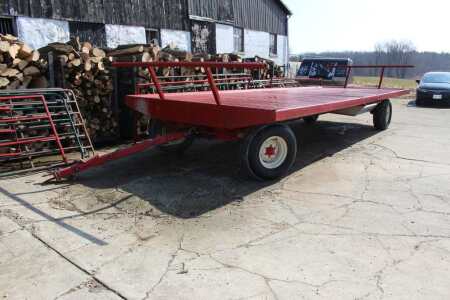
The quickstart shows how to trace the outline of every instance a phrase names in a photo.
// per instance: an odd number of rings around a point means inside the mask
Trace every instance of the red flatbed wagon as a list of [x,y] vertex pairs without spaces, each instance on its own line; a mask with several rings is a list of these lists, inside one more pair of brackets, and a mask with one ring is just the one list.
[[[95,166],[157,146],[167,150],[174,149],[179,151],[184,150],[191,144],[194,137],[203,136],[213,137],[224,140],[243,140],[241,157],[242,165],[249,174],[256,178],[269,180],[278,178],[286,174],[294,162],[297,155],[297,142],[294,134],[286,122],[302,118],[306,121],[312,123],[316,121],[319,115],[329,113],[352,115],[368,112],[373,113],[374,127],[379,130],[387,129],[392,119],[392,106],[389,99],[409,94],[409,90],[389,89],[381,88],[384,69],[390,67],[411,67],[409,66],[375,66],[382,69],[379,88],[343,88],[333,87],[329,88],[317,87],[279,88],[223,91],[218,90],[212,74],[212,68],[241,68],[252,69],[265,67],[256,63],[225,63],[156,62],[152,63],[115,63],[115,67],[147,67],[157,92],[153,94],[128,95],[125,103],[134,111],[152,117],[151,133],[152,139],[138,143],[131,147],[105,156],[98,156],[88,161],[82,162],[56,172],[56,178],[67,177]],[[155,67],[203,67],[206,71],[211,91],[166,94],[156,75]]]
[[407,94],[409,91],[390,89],[360,88],[345,88],[299,87],[301,88],[280,88],[224,91],[220,93],[221,105],[217,105],[211,92],[199,92],[166,94],[165,98],[162,102],[157,94],[131,95],[126,97],[126,104],[135,111],[162,121],[182,123],[219,129],[233,130],[288,121],[310,116],[334,112],[353,107],[368,105]]

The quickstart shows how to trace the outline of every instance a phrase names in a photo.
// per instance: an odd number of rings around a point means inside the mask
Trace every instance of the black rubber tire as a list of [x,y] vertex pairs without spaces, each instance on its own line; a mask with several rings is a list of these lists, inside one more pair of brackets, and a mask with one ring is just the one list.
[[378,130],[383,131],[389,128],[392,118],[393,113],[392,106],[390,100],[386,100],[377,105],[373,112],[373,119],[374,127]]
[[[285,125],[274,125],[261,128],[250,133],[244,140],[241,145],[241,164],[244,172],[248,176],[258,180],[273,180],[281,178],[287,174],[294,163],[296,159],[298,149],[296,137],[291,128]],[[283,163],[279,167],[272,169],[266,168],[261,162],[259,156],[260,150],[264,142],[271,137],[276,137],[274,136],[280,137],[287,143],[287,155]]]
[[311,116],[305,117],[303,118],[304,122],[309,125],[315,124],[318,120],[319,119],[319,115],[313,115],[315,116]]
[[416,106],[420,106],[418,107],[422,106],[425,106],[425,104],[424,100],[420,99],[416,99]]
[[[157,149],[163,152],[170,153],[182,154],[189,149],[192,145],[194,141],[194,137],[189,135],[184,141],[170,144],[162,145],[158,146]],[[166,130],[164,125],[161,121],[157,120],[151,120],[150,124],[149,133],[150,138],[154,138],[157,136],[162,136],[166,134]]]

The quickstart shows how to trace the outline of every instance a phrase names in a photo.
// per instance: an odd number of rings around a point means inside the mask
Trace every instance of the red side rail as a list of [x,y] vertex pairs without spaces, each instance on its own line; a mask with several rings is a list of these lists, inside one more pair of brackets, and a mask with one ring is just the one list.
[[[23,121],[38,120],[44,119],[49,121],[50,126],[52,131],[52,135],[47,137],[32,138],[20,139],[16,137],[16,140],[14,141],[0,143],[0,147],[7,147],[24,145],[38,142],[42,142],[55,141],[58,147],[61,156],[64,162],[68,162],[67,158],[55,125],[53,121],[52,115],[48,107],[45,97],[42,95],[27,95],[25,96],[4,96],[0,97],[0,103],[8,102],[9,103],[2,104],[3,112],[7,111],[11,112],[15,106],[20,106],[25,104],[21,103],[15,103],[12,101],[28,100],[35,99],[42,103],[44,109],[44,113],[40,115],[27,116],[17,117],[5,117],[0,119],[0,123],[15,123]],[[8,157],[20,155],[20,151],[14,154],[0,154],[0,157]],[[4,133],[15,133],[15,130],[8,130]]]
[[347,71],[345,83],[344,87],[346,88],[348,85],[352,70],[355,69],[362,69],[367,68],[380,69],[380,78],[378,86],[378,89],[381,89],[384,78],[385,72],[386,69],[401,68],[413,68],[416,66],[410,65],[354,65],[352,66],[336,66],[336,68],[347,68]]
[[[161,87],[162,86],[173,86],[182,85],[195,84],[199,84],[208,83],[208,80],[204,79],[202,80],[190,80],[178,81],[160,82]],[[246,77],[232,77],[228,78],[216,79],[214,80],[218,83],[238,81],[248,81],[252,80],[252,77],[248,76],[244,76]],[[136,85],[136,89],[139,95],[141,92],[144,88],[153,87],[156,85],[152,82],[153,83],[141,83]]]
[[266,67],[266,65],[261,63],[232,63],[210,62],[116,62],[112,64],[114,67],[123,68],[135,67],[148,68],[152,81],[159,96],[160,100],[164,101],[165,99],[164,91],[155,71],[155,67],[169,68],[174,67],[196,68],[198,67],[205,68],[207,79],[217,105],[222,105],[220,95],[212,71],[213,68],[218,69],[218,68],[231,69],[262,69]]

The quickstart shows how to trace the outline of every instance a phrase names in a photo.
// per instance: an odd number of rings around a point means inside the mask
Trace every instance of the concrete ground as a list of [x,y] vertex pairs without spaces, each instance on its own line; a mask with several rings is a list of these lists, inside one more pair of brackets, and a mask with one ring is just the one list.
[[390,130],[380,133],[373,130],[369,114],[354,118],[326,115],[315,126],[309,127],[300,122],[293,125],[298,134],[301,152],[292,173],[280,182],[261,183],[242,180],[237,171],[237,145],[211,142],[198,143],[183,159],[152,151],[85,174],[75,184],[39,185],[46,179],[39,175],[0,181],[0,299],[350,299],[450,299],[450,109],[418,108],[407,100],[397,100],[395,106],[395,116]]

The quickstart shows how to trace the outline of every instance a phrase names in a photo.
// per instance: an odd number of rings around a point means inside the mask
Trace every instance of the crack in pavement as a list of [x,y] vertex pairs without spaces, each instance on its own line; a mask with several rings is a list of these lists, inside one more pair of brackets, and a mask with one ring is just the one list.
[[179,252],[183,250],[182,245],[184,238],[184,234],[183,234],[180,239],[178,245],[178,247],[171,256],[170,260],[167,263],[166,269],[165,270],[159,279],[151,288],[146,294],[144,298],[141,299],[143,300],[147,300],[154,291],[162,282],[166,276],[169,272],[171,267],[177,256]]
[[392,153],[395,158],[397,159],[414,162],[418,162],[431,164],[443,166],[450,166],[450,163],[447,163],[432,161],[417,159],[404,157],[398,154],[397,152],[390,148],[386,146],[381,145],[374,143],[370,144],[377,147],[378,147]]

